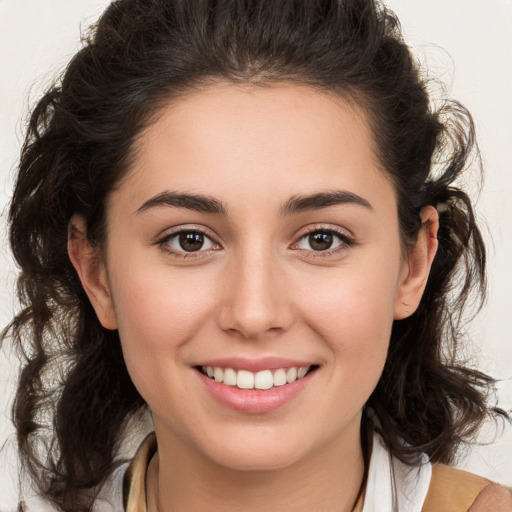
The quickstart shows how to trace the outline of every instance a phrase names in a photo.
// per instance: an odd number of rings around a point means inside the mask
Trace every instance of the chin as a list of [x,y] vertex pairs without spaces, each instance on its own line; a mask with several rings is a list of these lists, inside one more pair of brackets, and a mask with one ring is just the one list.
[[222,457],[216,457],[213,461],[219,465],[234,471],[269,471],[283,469],[292,466],[300,460],[299,454],[284,453],[268,450],[265,451],[259,450],[255,452],[233,453],[224,454]]
[[285,439],[280,438],[271,440],[267,438],[256,440],[247,434],[237,441],[232,435],[229,443],[224,442],[220,445],[209,446],[206,450],[202,450],[204,455],[217,465],[236,471],[266,471],[282,469],[292,466],[309,455],[304,442],[293,441],[289,438]]

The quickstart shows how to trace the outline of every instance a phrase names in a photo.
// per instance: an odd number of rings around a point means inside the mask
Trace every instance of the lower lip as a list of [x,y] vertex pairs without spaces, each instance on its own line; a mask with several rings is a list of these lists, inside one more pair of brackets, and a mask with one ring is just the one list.
[[311,378],[316,371],[310,372],[306,376],[291,383],[271,388],[267,390],[247,390],[241,389],[235,386],[229,386],[214,380],[197,371],[198,374],[208,391],[218,402],[232,409],[243,412],[255,414],[271,412],[280,408],[293,400],[308,384]]

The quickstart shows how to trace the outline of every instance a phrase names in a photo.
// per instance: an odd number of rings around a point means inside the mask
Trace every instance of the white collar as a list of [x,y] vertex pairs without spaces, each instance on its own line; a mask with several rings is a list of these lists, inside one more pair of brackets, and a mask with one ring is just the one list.
[[432,473],[432,467],[426,455],[422,454],[420,466],[410,466],[403,463],[391,455],[388,449],[379,435],[374,433],[372,451],[366,487],[363,512],[421,512],[429,487]]

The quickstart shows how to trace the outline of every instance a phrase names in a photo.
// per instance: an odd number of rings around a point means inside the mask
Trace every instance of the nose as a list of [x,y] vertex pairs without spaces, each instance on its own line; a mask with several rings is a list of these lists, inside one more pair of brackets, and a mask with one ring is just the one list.
[[219,324],[224,331],[237,335],[248,340],[258,340],[288,330],[293,321],[292,300],[285,283],[283,270],[279,266],[276,256],[265,250],[261,250],[258,254],[253,253],[243,255],[231,264],[223,283],[224,291],[224,298],[219,315]]

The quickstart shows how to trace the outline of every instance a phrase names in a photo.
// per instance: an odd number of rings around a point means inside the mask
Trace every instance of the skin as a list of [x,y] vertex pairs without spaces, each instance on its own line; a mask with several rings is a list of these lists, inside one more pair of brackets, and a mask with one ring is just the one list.
[[470,508],[468,512],[510,512],[512,509],[512,494],[507,488],[496,485],[491,485],[483,490],[479,495],[474,503]]
[[[149,511],[238,510],[242,504],[245,510],[352,510],[363,476],[360,425],[362,408],[378,381],[385,361],[393,320],[411,315],[419,303],[437,247],[437,211],[430,206],[421,212],[423,225],[414,248],[406,252],[399,234],[395,193],[374,152],[373,136],[362,111],[355,105],[306,87],[282,84],[264,88],[218,84],[169,104],[141,135],[133,166],[109,197],[107,208],[108,239],[100,257],[88,243],[84,219],[74,216],[69,244],[69,254],[103,326],[119,331],[127,367],[136,386],[151,408],[159,449],[147,477]],[[199,361],[225,357],[261,358],[270,356],[304,360],[319,366],[298,395],[275,411],[249,415],[222,405],[207,391],[195,366]],[[222,203],[226,213],[207,213],[174,206],[146,203],[165,192],[201,194]],[[283,206],[296,197],[342,190],[363,199],[368,205],[352,202],[283,213]],[[185,254],[171,234],[189,229],[204,231],[209,236],[203,250]],[[336,230],[331,250],[314,250],[308,232],[324,232]]]

